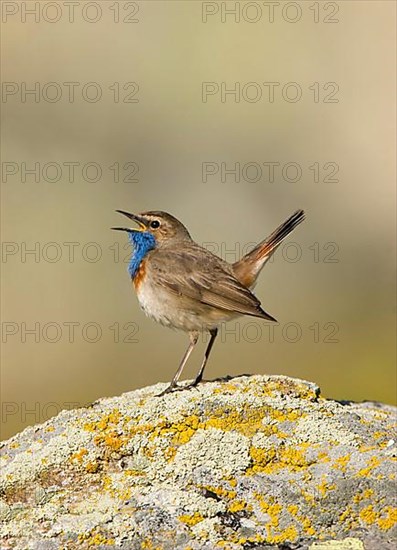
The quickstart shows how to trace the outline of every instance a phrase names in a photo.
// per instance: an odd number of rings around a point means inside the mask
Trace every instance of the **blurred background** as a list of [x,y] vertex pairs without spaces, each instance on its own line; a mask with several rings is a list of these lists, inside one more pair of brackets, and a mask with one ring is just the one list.
[[[305,208],[308,218],[288,239],[262,273],[255,291],[265,309],[280,321],[275,325],[244,317],[224,326],[206,371],[206,378],[247,373],[282,374],[318,382],[324,395],[338,399],[396,401],[395,338],[395,3],[387,1],[281,2],[272,9],[266,3],[162,1],[132,2],[82,2],[72,11],[62,2],[2,2],[2,307],[1,434],[4,439],[31,424],[42,422],[56,412],[171,378],[187,345],[187,335],[162,328],[141,313],[126,270],[129,253],[125,234],[110,231],[110,226],[124,224],[114,209],[136,212],[155,209],[169,211],[186,224],[194,238],[232,263],[298,208]],[[193,378],[205,347],[200,343],[183,375]]]

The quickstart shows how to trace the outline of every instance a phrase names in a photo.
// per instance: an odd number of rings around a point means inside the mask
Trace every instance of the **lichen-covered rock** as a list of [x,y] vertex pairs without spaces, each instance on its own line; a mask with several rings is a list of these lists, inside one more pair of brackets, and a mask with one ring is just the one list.
[[372,403],[341,403],[321,398],[315,384],[285,377],[246,376],[228,380],[204,383],[196,389],[177,392],[161,397],[156,396],[165,386],[161,384],[100,401],[87,408],[63,412],[40,426],[28,428],[2,445],[0,514],[2,521],[2,548],[41,550],[99,548],[192,550],[222,548],[296,548],[361,550],[395,548],[397,536],[396,479],[396,408]]

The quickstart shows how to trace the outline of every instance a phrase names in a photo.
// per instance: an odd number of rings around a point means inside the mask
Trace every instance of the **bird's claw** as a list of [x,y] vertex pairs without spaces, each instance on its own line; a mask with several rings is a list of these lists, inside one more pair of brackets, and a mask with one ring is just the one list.
[[176,385],[169,385],[165,390],[155,396],[157,397],[161,397],[169,393],[171,393],[178,390],[180,388]]
[[155,396],[157,397],[161,397],[167,394],[179,391],[189,390],[194,389],[192,388],[197,389],[197,385],[201,382],[201,379],[196,379],[191,383],[189,384],[184,386],[180,386],[176,384],[174,385],[170,384],[165,390],[160,393]]

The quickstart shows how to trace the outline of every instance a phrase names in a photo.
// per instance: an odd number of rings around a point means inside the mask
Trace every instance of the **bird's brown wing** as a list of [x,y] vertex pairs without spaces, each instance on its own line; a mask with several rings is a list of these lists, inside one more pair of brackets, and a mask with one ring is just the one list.
[[263,310],[258,299],[229,272],[223,261],[197,245],[193,247],[180,250],[160,249],[150,252],[150,266],[156,283],[166,288],[175,294],[221,310],[259,317],[274,321],[276,320]]

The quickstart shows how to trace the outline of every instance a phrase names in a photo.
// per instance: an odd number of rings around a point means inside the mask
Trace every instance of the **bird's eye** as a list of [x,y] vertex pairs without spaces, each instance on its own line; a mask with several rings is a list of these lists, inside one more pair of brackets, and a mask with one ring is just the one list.
[[160,225],[160,222],[158,220],[154,220],[150,223],[150,227],[153,229],[157,229]]

